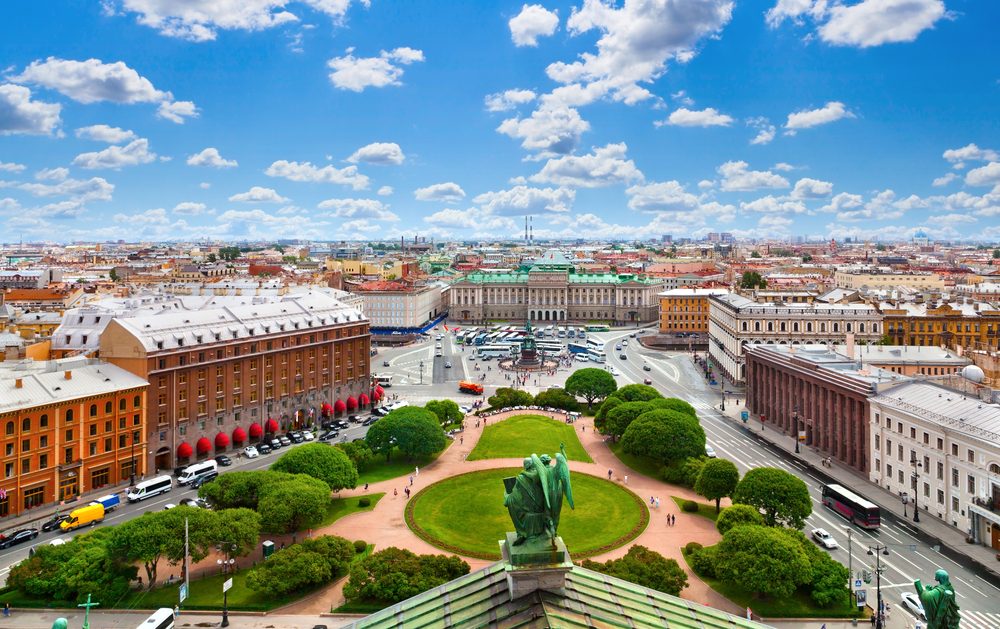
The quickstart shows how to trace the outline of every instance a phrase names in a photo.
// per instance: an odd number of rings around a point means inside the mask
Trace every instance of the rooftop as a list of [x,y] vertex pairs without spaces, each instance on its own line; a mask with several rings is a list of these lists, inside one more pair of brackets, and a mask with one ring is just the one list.
[[[36,362],[29,360],[0,362],[0,413],[15,412],[21,409],[108,393],[148,385],[147,381],[113,365],[82,357]],[[17,380],[21,380],[21,388],[17,387]],[[68,380],[67,373],[72,374]]]
[[913,381],[893,387],[877,398],[877,401],[911,412],[931,421],[946,424],[965,433],[990,440],[995,445],[1000,439],[1000,405],[987,403],[936,383],[924,381]]

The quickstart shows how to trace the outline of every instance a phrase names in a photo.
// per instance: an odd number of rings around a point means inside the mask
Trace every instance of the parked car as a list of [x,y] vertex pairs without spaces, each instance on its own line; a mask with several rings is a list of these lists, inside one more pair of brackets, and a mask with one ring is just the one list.
[[0,548],[5,549],[17,544],[34,539],[38,536],[39,532],[37,529],[24,529],[13,532],[8,536],[0,536]]
[[287,433],[286,437],[293,443],[303,443],[304,439],[303,435],[297,431],[294,431]]
[[378,416],[373,416],[368,418],[362,422],[362,426],[370,426],[378,421],[378,420],[382,418]]
[[320,442],[325,442],[335,438],[339,436],[339,432],[336,430],[328,430],[320,435],[318,438]]
[[276,450],[282,447],[282,443],[280,439],[276,438],[271,439],[266,442],[272,450]]
[[69,519],[70,515],[68,514],[64,514],[57,516],[55,516],[48,520],[43,524],[41,529],[43,532],[47,532],[59,529],[61,523]]
[[190,483],[190,487],[196,490],[205,484],[214,481],[218,477],[218,473],[212,473],[206,475],[200,476]]
[[226,467],[232,465],[232,460],[228,456],[224,455],[219,455],[214,458],[218,465]]
[[103,496],[92,501],[88,504],[100,504],[103,506],[106,513],[110,513],[121,504],[120,497],[116,494],[108,494],[110,495]]
[[616,368],[612,367],[610,371],[610,373],[614,376],[620,376],[621,374]]
[[717,458],[716,452],[714,450],[711,446],[706,445],[705,448],[705,456],[709,458]]
[[649,378],[645,378],[644,380],[644,384],[647,385],[652,385],[652,379]]
[[651,371],[651,369],[650,365],[646,364],[644,364],[643,367],[643,371],[647,371],[647,372]]
[[465,415],[472,413],[472,409],[470,406],[462,405],[463,406],[459,406],[459,409],[462,414]]
[[259,453],[256,447],[251,445],[247,445],[243,451],[243,455],[248,458],[255,458],[259,456]]
[[267,443],[260,443],[256,448],[260,455],[264,455],[269,454],[272,450],[271,446]]
[[185,498],[179,504],[193,508],[200,508],[207,509],[209,508],[208,503],[204,500],[199,498],[195,499],[191,498]]
[[281,445],[284,446],[290,446],[292,443],[289,437],[283,435],[278,438]]
[[172,503],[168,503],[163,507],[163,511],[172,509],[177,507],[177,505]]
[[921,620],[926,621],[926,614],[921,602],[916,594],[912,592],[904,592],[901,596],[901,603],[904,609],[905,609]]
[[619,357],[621,361],[622,360],[627,360],[627,356],[625,353],[621,353]]
[[473,361],[477,359],[477,357],[475,353],[473,353],[468,356],[468,360]]
[[452,368],[452,363],[449,361],[450,362],[446,362],[444,366],[446,368]]
[[302,436],[305,441],[311,441],[315,439],[315,436],[313,432],[306,430],[307,431],[302,431]]
[[372,410],[373,416],[379,417],[383,417],[391,411],[385,407],[379,407]]
[[822,528],[819,528],[812,530],[812,537],[824,547],[831,550],[838,548],[838,544],[826,530]]
[[[349,416],[348,419],[349,422],[360,423],[364,418],[360,415],[355,414]],[[333,425],[343,428],[347,428],[349,424],[343,420],[334,420]]]

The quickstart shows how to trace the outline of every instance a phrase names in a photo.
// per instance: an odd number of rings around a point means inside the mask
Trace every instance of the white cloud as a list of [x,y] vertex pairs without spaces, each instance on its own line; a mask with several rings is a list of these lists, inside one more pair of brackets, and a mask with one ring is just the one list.
[[694,105],[694,100],[690,98],[684,89],[678,92],[671,94],[671,98],[675,101],[679,102],[683,106],[688,107]]
[[394,143],[372,143],[355,151],[347,160],[348,162],[355,163],[362,161],[369,164],[383,166],[400,164],[404,161],[405,157],[398,144]]
[[271,239],[275,237],[298,237],[321,238],[330,231],[326,228],[330,223],[323,221],[315,221],[307,215],[279,215],[269,214],[259,209],[245,211],[231,210],[225,212],[218,216],[216,220],[221,223],[219,231],[232,239],[241,238],[250,238]]
[[576,196],[576,191],[562,187],[541,189],[521,185],[511,189],[484,193],[473,198],[473,202],[481,205],[481,209],[494,216],[514,216],[535,215],[549,213],[565,213],[569,212]]
[[786,18],[790,19],[797,23],[801,23],[801,16],[809,13],[814,10],[813,0],[778,0],[777,4],[766,12],[766,21],[771,28],[775,28],[781,24]]
[[186,163],[191,166],[204,167],[225,168],[238,167],[237,160],[226,160],[222,158],[216,148],[209,147],[198,153],[193,155],[187,159]]
[[53,135],[60,122],[61,103],[47,103],[31,100],[31,91],[27,88],[16,85],[5,84],[0,86],[0,135],[20,134],[35,135]]
[[683,126],[687,127],[696,126],[702,127],[715,126],[728,126],[733,122],[733,118],[724,114],[720,114],[715,108],[707,108],[701,111],[692,111],[685,108],[681,108],[673,112],[666,121],[657,121],[654,123],[657,127],[666,125]]
[[808,178],[802,178],[795,185],[791,195],[792,199],[800,199],[804,200],[817,199],[822,199],[828,197],[832,194],[833,184],[829,182],[825,182]]
[[76,129],[75,134],[77,138],[94,140],[111,144],[120,144],[124,142],[130,142],[138,138],[136,134],[130,130],[124,130],[118,127],[112,127],[103,124],[89,126]]
[[14,163],[4,163],[0,160],[0,171],[4,171],[16,173],[20,173],[26,169],[26,166]]
[[425,60],[422,51],[401,47],[389,52],[383,50],[379,57],[367,58],[355,58],[351,53],[354,49],[349,47],[347,56],[333,58],[326,64],[334,71],[328,75],[336,88],[360,92],[369,86],[382,87],[389,85],[402,85],[398,80],[402,75],[404,70],[392,62],[397,62],[408,65],[414,62]]
[[992,162],[983,167],[971,170],[967,174],[965,180],[966,184],[974,186],[983,186],[1000,184],[1000,162]]
[[69,175],[69,169],[60,167],[59,168],[51,169],[46,168],[35,173],[34,178],[40,181],[55,181],[57,182],[66,180]]
[[536,97],[536,92],[529,90],[525,90],[514,89],[487,95],[484,100],[488,111],[507,111],[513,109],[518,105],[533,101]]
[[774,165],[772,170],[791,171],[798,169],[794,166],[783,162]]
[[773,233],[779,233],[783,231],[787,231],[787,228],[795,222],[791,219],[780,215],[768,214],[760,218],[758,222],[758,227],[769,230]]
[[835,4],[829,8],[830,19],[818,29],[821,39],[832,44],[865,48],[890,43],[913,42],[923,30],[931,29],[938,20],[949,16],[942,0],[865,0],[850,6]]
[[496,130],[513,138],[523,138],[521,146],[530,151],[537,151],[541,157],[569,154],[575,149],[583,132],[590,130],[590,124],[581,118],[576,108],[561,106],[553,108],[544,108],[534,111],[530,118],[521,119],[517,118],[505,120]]
[[161,103],[157,110],[157,117],[163,118],[171,121],[177,124],[184,124],[184,117],[199,117],[198,108],[190,101],[175,101],[173,102],[165,102]]
[[16,187],[30,192],[37,197],[59,196],[70,195],[72,200],[84,202],[93,200],[110,201],[115,187],[102,178],[96,177],[87,180],[68,179],[57,184],[50,185],[44,184],[22,184]]
[[503,230],[514,233],[518,228],[517,223],[511,218],[492,215],[489,211],[478,208],[471,208],[467,210],[449,209],[442,210],[424,218],[424,221],[430,224],[462,229],[497,230]]
[[717,180],[703,180],[698,183],[698,187],[702,189],[707,189],[714,188],[717,184]]
[[751,212],[769,214],[802,214],[807,212],[807,209],[801,201],[793,201],[781,199],[769,195],[748,203],[740,203],[740,209],[745,212]]
[[962,212],[975,209],[975,214],[985,216],[992,216],[1000,212],[1000,183],[992,191],[981,196],[975,196],[963,191],[946,196],[937,196],[929,198],[929,202],[940,205],[949,210]]
[[393,188],[390,186],[383,186],[378,189],[377,194],[381,196],[387,196],[393,194]]
[[609,144],[602,148],[594,147],[591,154],[580,156],[566,156],[556,159],[549,159],[541,171],[530,178],[533,182],[572,187],[602,187],[644,180],[643,174],[635,167],[633,160],[625,160],[627,148],[625,142],[617,144]]
[[831,199],[829,204],[820,208],[819,211],[824,212],[841,212],[859,207],[863,205],[863,199],[861,195],[857,195],[846,193],[840,193]]
[[950,162],[955,163],[961,163],[965,161],[985,161],[989,162],[1000,161],[1000,155],[995,150],[989,149],[980,149],[975,143],[971,143],[965,147],[958,149],[951,149],[947,150],[943,153],[943,157]]
[[21,206],[17,200],[7,197],[9,198],[0,198],[0,211],[7,212],[14,212],[20,210]]
[[736,162],[730,161],[717,168],[717,172],[723,176],[721,189],[727,191],[751,191],[763,188],[787,188],[791,185],[785,178],[769,171],[749,171],[747,162],[740,161]]
[[771,142],[774,138],[776,133],[776,129],[774,125],[769,125],[766,127],[760,128],[757,135],[750,142],[751,145],[765,145]]
[[203,182],[198,185],[203,189],[209,189],[211,186],[211,184],[206,182]]
[[246,203],[287,203],[290,199],[279,196],[275,190],[256,186],[254,186],[247,192],[234,195],[229,198],[230,201]]
[[72,200],[54,203],[28,209],[25,214],[35,217],[54,218],[77,218],[87,211],[81,201]]
[[172,212],[176,214],[195,216],[201,214],[205,211],[206,205],[202,203],[188,202],[183,202],[178,204],[173,208]]
[[869,202],[864,205],[864,210],[842,211],[837,214],[837,220],[848,222],[853,222],[869,220],[880,220],[897,219],[903,216],[904,210],[894,205],[896,195],[891,189],[880,192],[876,192]]
[[454,202],[460,200],[466,196],[466,193],[456,184],[452,182],[435,184],[425,188],[420,188],[414,191],[415,199],[422,201],[435,201]]
[[341,169],[337,169],[330,165],[322,168],[315,167],[309,162],[300,163],[283,160],[275,161],[264,173],[272,177],[283,177],[295,182],[317,182],[341,184],[350,186],[355,190],[367,189],[370,181],[368,177],[357,172],[357,167],[352,165]]
[[342,232],[376,232],[384,228],[384,226],[377,224],[370,223],[367,219],[358,219],[360,220],[349,221],[342,224],[338,230]]
[[633,210],[646,213],[654,213],[658,215],[657,220],[678,222],[688,224],[704,224],[708,217],[717,217],[721,220],[727,220],[737,211],[733,205],[724,205],[714,202],[703,204],[701,197],[686,192],[685,187],[676,181],[669,181],[632,186],[626,190],[626,195],[630,196],[628,207]]
[[926,223],[939,226],[950,226],[962,224],[969,225],[978,223],[978,219],[972,216],[965,214],[950,214],[946,215],[931,216],[927,218]]
[[787,115],[788,119],[785,128],[789,130],[785,135],[794,135],[796,130],[809,128],[823,124],[826,124],[846,117],[851,118],[857,117],[852,113],[847,111],[844,104],[839,102],[828,102],[825,107],[813,110],[805,110]]
[[[298,21],[297,16],[283,9],[290,0],[186,0],[181,3],[171,0],[123,0],[123,9],[140,14],[138,22],[158,30],[163,35],[199,42],[217,39],[217,29],[229,30],[259,31]],[[333,18],[334,24],[339,25],[351,4],[351,0],[305,0],[304,4]],[[363,5],[368,6],[368,0],[361,0]]]
[[50,57],[43,62],[36,61],[27,66],[23,73],[9,78],[14,83],[32,83],[56,90],[70,98],[84,104],[106,101],[127,104],[168,101],[172,99],[172,94],[155,89],[151,82],[120,61],[106,64],[97,59],[82,61],[66,60]]
[[914,209],[920,209],[930,207],[933,202],[929,199],[922,199],[916,195],[911,195],[911,196],[892,203],[893,206],[901,210],[906,211]]
[[382,221],[395,222],[401,220],[396,214],[388,210],[388,206],[383,205],[380,201],[368,199],[329,199],[318,204],[318,209],[333,209],[334,211],[326,215],[337,218],[364,219],[376,219]]
[[108,168],[119,169],[124,166],[129,166],[152,162],[156,159],[156,154],[148,151],[148,139],[140,138],[131,142],[124,147],[113,145],[101,151],[80,154],[73,160],[72,165],[84,169],[99,169]]
[[279,209],[275,214],[282,215],[289,215],[306,213],[305,209],[295,206],[289,205],[291,206],[286,206]]
[[557,10],[550,12],[541,5],[531,5],[525,4],[519,14],[508,21],[512,39],[516,46],[537,46],[537,38],[541,36],[551,36],[558,27],[559,21]]

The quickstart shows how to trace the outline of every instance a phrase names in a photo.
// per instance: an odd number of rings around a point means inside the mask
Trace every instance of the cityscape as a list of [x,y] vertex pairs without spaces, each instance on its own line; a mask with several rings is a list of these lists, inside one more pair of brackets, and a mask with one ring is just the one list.
[[319,0],[210,1],[106,0],[49,11],[21,2],[4,8],[7,62],[0,78],[0,598],[10,629],[238,627],[257,629],[591,627],[774,629],[991,629],[1000,627],[1000,255],[997,73],[992,63],[998,6],[945,0],[781,0],[750,6],[728,0],[574,1],[534,4],[419,5]]

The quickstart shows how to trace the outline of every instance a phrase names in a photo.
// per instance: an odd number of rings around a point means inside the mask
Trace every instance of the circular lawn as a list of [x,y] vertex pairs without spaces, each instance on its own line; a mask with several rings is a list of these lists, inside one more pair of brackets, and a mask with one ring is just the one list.
[[[504,502],[503,478],[517,475],[521,468],[501,468],[467,473],[445,479],[428,486],[413,496],[406,508],[406,521],[415,534],[438,548],[466,556],[488,559],[500,559],[499,541],[514,529]],[[571,473],[571,480],[576,509],[570,509],[568,503],[564,501],[558,530],[572,556],[577,559],[603,553],[623,545],[640,535],[648,523],[649,514],[643,500],[621,486],[603,479],[580,473]]]

